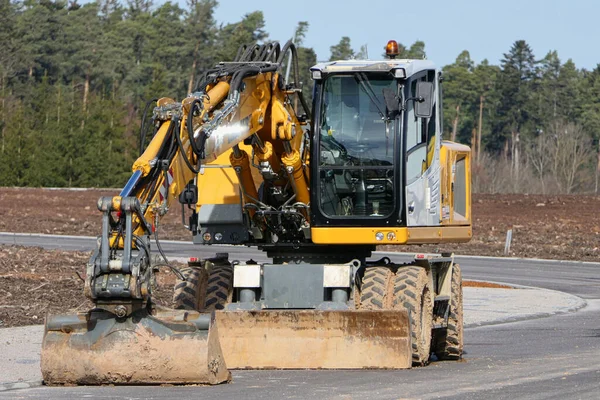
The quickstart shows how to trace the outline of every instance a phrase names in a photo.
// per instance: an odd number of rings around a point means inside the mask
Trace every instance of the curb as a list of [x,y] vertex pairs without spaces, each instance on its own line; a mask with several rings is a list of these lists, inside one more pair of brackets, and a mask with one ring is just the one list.
[[477,282],[486,282],[495,284],[499,284],[511,287],[515,289],[523,289],[543,291],[548,292],[559,293],[562,295],[567,296],[577,301],[577,304],[573,306],[552,312],[541,312],[520,316],[510,316],[490,322],[465,324],[463,329],[472,328],[476,328],[511,323],[516,322],[532,320],[544,318],[552,316],[573,313],[585,308],[588,304],[586,300],[580,297],[567,293],[555,290],[529,286],[514,284],[510,284],[503,282],[472,280],[471,281]]
[[6,383],[0,384],[0,392],[9,391],[9,390],[26,389],[35,387],[42,386],[43,382],[41,380],[39,381],[23,381],[10,383]]

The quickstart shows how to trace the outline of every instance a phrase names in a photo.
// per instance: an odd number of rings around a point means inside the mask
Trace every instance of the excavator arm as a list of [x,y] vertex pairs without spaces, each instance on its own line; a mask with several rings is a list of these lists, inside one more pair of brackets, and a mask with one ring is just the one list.
[[[157,130],[147,147],[133,165],[133,173],[119,196],[101,198],[98,203],[99,210],[103,212],[103,230],[98,249],[89,263],[85,293],[98,307],[124,318],[137,309],[146,307],[151,295],[150,238],[156,231],[161,217],[167,213],[171,204],[194,178],[203,179],[200,169],[224,155],[228,157],[243,196],[242,202],[250,218],[261,206],[255,181],[250,172],[251,152],[263,157],[269,170],[278,170],[280,158],[287,169],[276,174],[277,179],[288,179],[293,190],[293,196],[305,205],[310,201],[300,153],[303,133],[288,96],[292,91],[284,86],[280,63],[266,60],[242,61],[221,64],[207,74],[199,90],[180,102],[167,98],[158,99],[153,112],[153,123]],[[246,58],[254,59],[250,50],[245,50]],[[272,59],[277,55],[277,47],[272,47]],[[249,138],[251,146],[241,146]]]

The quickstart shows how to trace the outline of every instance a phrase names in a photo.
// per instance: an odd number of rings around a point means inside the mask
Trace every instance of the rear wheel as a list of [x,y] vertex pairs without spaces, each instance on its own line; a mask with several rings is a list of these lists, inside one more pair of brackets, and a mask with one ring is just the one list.
[[447,328],[438,329],[434,331],[434,352],[439,360],[457,360],[461,358],[463,353],[463,302],[462,279],[461,271],[458,264],[454,264],[453,268],[451,284],[451,300]]
[[175,286],[173,300],[175,309],[195,310],[198,311],[204,306],[207,286],[208,274],[206,270],[202,267],[191,267],[180,270],[185,279],[179,282]]
[[213,264],[210,270],[208,281],[208,286],[204,306],[205,311],[221,310],[232,301],[233,289],[233,266],[227,263],[228,264]]
[[431,347],[433,312],[433,300],[427,272],[424,268],[416,266],[407,266],[399,268],[395,276],[394,289],[394,308],[406,308],[409,314],[411,326],[410,325],[411,339],[412,361],[413,366],[423,366],[428,363]]

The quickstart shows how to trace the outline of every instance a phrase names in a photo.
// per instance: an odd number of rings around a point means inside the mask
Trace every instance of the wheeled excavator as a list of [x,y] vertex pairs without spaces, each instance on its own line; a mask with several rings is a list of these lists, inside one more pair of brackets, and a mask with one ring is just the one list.
[[[44,381],[49,384],[214,384],[230,381],[230,369],[391,369],[426,365],[432,353],[439,359],[460,359],[463,350],[462,293],[461,273],[452,253],[433,255],[418,254],[408,263],[394,263],[388,258],[372,259],[377,245],[438,244],[465,242],[471,239],[470,150],[467,146],[442,140],[442,106],[441,73],[431,61],[399,59],[397,42],[388,42],[385,60],[346,60],[321,63],[311,68],[313,86],[311,106],[305,102],[300,83],[296,51],[292,42],[242,46],[233,62],[222,62],[202,74],[196,90],[180,102],[165,97],[155,101],[151,117],[142,121],[141,155],[133,165],[133,174],[118,196],[100,198],[97,205],[102,214],[102,232],[87,267],[84,294],[94,302],[94,309],[76,314],[49,316],[46,320],[41,363]],[[211,259],[191,259],[186,268],[177,269],[168,263],[157,237],[160,219],[179,202],[188,215],[186,223],[195,244],[214,247],[221,252]],[[178,277],[172,310],[153,303],[153,282],[156,269],[170,266]],[[249,260],[230,260],[226,252],[232,245],[253,246],[264,251],[271,262],[259,263]],[[150,252],[153,237],[164,261]],[[293,75],[286,79],[285,66],[290,65]]]

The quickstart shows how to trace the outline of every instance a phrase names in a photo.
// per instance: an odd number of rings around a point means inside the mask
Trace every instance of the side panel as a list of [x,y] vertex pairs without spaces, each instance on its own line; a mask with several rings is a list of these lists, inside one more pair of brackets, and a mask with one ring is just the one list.
[[443,171],[442,176],[442,212],[441,216],[443,225],[471,225],[472,221],[471,212],[471,154],[470,149],[466,146],[452,142],[444,141],[441,151],[441,162]]
[[435,157],[431,167],[418,179],[406,187],[407,226],[411,227],[416,226],[438,226],[440,221],[440,180],[439,153],[436,151]]

